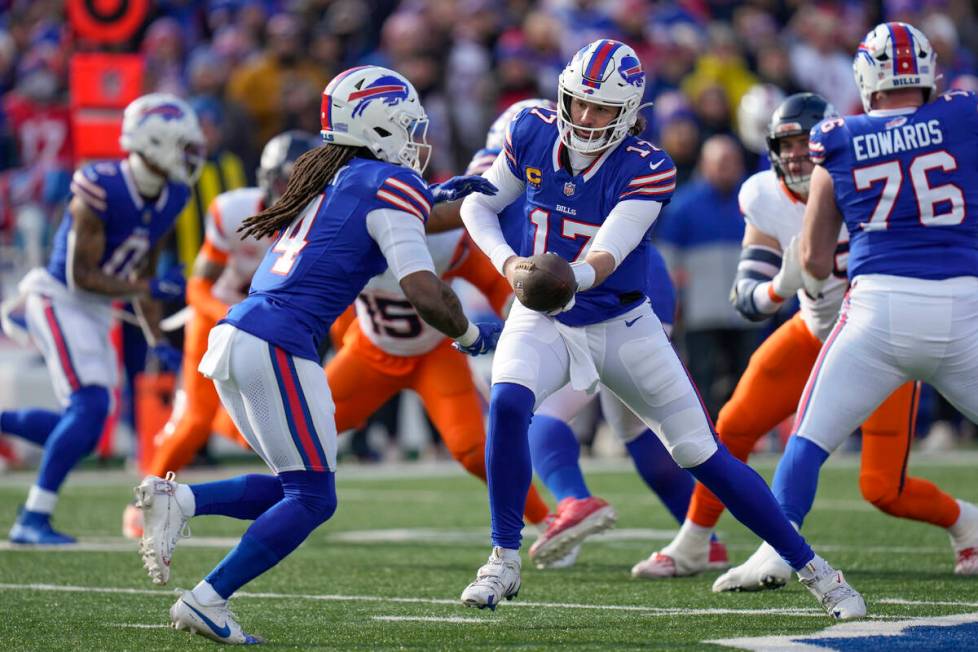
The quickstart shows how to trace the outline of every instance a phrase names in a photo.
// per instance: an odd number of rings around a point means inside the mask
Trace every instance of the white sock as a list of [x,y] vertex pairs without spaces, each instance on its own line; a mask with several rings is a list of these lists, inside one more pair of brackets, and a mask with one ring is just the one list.
[[25,505],[25,510],[47,514],[51,514],[54,510],[58,500],[58,494],[41,488],[37,485],[33,485],[30,490]]
[[960,500],[956,500],[960,508],[960,513],[958,519],[947,530],[956,549],[971,544],[978,536],[978,508],[970,503]]
[[517,549],[508,549],[500,547],[496,547],[494,550],[497,556],[507,561],[515,561],[520,562],[520,551]]
[[803,580],[809,580],[822,575],[831,570],[831,566],[822,558],[816,554],[804,567],[796,571],[797,575]]
[[177,483],[174,496],[184,516],[190,517],[195,514],[195,498],[193,493],[188,485]]
[[210,584],[205,580],[203,580],[191,590],[194,597],[200,604],[207,606],[219,606],[224,604],[226,600],[218,594]]
[[667,549],[682,549],[697,552],[704,550],[708,550],[710,538],[713,532],[712,528],[700,526],[696,524],[687,518],[684,521],[678,533],[671,543],[667,547]]

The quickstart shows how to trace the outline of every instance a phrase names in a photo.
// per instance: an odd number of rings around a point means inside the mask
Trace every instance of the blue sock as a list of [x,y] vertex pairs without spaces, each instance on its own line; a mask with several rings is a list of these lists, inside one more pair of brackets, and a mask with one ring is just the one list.
[[782,512],[769,488],[761,477],[752,469],[732,456],[724,446],[720,445],[719,450],[705,462],[688,470],[723,502],[733,516],[767,542],[796,570],[800,569],[813,558],[814,554],[804,539],[792,526]]
[[553,417],[538,414],[533,416],[529,429],[528,438],[534,471],[558,501],[568,497],[583,499],[591,495],[586,485],[579,463],[580,445],[573,431],[565,422]]
[[678,523],[682,524],[687,512],[695,483],[693,476],[677,464],[656,435],[650,430],[646,429],[641,435],[626,444],[626,448],[633,461],[637,471],[645,483],[659,498]]
[[39,409],[26,409],[0,412],[0,432],[16,436],[43,447],[50,435],[62,417],[62,413]]
[[254,520],[284,498],[282,482],[275,476],[260,474],[249,474],[214,482],[190,485],[195,499],[195,515],[222,515],[240,519]]
[[331,517],[336,509],[335,475],[331,472],[291,471],[278,474],[283,497],[257,518],[247,530],[239,542],[205,579],[221,597],[227,599],[242,586],[273,567],[303,542],[313,530]]
[[42,489],[53,492],[57,492],[67,475],[77,463],[94,449],[102,433],[110,404],[110,398],[107,388],[99,386],[85,386],[73,392],[70,397],[68,406],[47,439],[38,477],[37,484]]
[[783,456],[777,466],[772,484],[772,490],[786,516],[800,528],[806,515],[810,511],[816,494],[820,468],[829,456],[827,452],[810,440],[793,434],[789,439]]
[[512,549],[520,549],[525,503],[532,477],[531,461],[528,440],[528,431],[535,399],[533,392],[525,386],[512,383],[497,383],[492,385],[489,412],[489,425],[486,446],[486,463],[491,523],[491,545]]

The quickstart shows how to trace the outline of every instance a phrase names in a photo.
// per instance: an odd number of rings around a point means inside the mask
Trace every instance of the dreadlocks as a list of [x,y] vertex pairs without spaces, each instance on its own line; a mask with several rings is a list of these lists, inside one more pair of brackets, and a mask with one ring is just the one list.
[[325,144],[302,154],[296,161],[285,191],[273,205],[246,219],[238,229],[245,237],[253,237],[257,239],[273,235],[291,223],[312,198],[322,192],[326,185],[340,169],[356,156],[365,156],[373,158],[365,148]]

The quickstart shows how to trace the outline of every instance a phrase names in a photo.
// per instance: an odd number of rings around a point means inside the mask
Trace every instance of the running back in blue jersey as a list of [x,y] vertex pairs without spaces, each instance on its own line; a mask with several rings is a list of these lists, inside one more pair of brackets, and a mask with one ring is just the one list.
[[[190,192],[187,186],[174,182],[167,182],[158,198],[150,204],[139,194],[126,161],[107,161],[88,164],[78,169],[72,178],[71,189],[73,197],[80,200],[103,221],[105,232],[105,248],[99,264],[104,273],[120,278],[127,278],[147,253],[170,229],[187,202]],[[67,286],[68,237],[73,225],[73,217],[66,207],[62,221],[55,235],[48,272]]]
[[[574,175],[561,163],[565,154],[556,129],[556,111],[531,107],[520,113],[510,125],[504,149],[510,171],[526,183],[525,226],[524,244],[520,253],[527,255],[551,251],[571,262],[584,259],[590,242],[607,216],[620,200],[641,200],[668,203],[675,187],[675,168],[668,154],[651,144],[632,136],[627,137],[617,146],[605,152],[580,174]],[[559,321],[572,326],[577,326],[602,322],[624,313],[645,299],[648,276],[648,248],[652,247],[647,234],[640,243],[602,284],[595,288],[577,294],[575,308],[556,316]]]
[[224,321],[278,346],[291,354],[319,362],[317,350],[332,323],[355,299],[369,279],[387,270],[387,263],[380,248],[367,231],[366,217],[372,210],[391,209],[405,212],[404,219],[427,221],[433,201],[427,186],[416,172],[408,168],[380,161],[355,158],[337,173],[321,195],[286,228],[268,251],[253,278],[249,296],[230,310]]
[[862,274],[883,274],[928,279],[941,279],[959,276],[978,276],[978,100],[972,92],[952,91],[915,110],[881,112],[824,121],[811,130],[812,161],[827,168],[833,179],[836,201],[850,234],[849,276],[851,280]]

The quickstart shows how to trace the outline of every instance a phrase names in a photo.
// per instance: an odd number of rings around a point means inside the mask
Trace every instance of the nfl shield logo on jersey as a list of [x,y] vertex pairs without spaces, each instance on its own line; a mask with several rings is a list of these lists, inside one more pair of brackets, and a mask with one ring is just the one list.
[[575,184],[572,182],[566,182],[563,187],[563,194],[569,197],[574,195],[576,188]]

